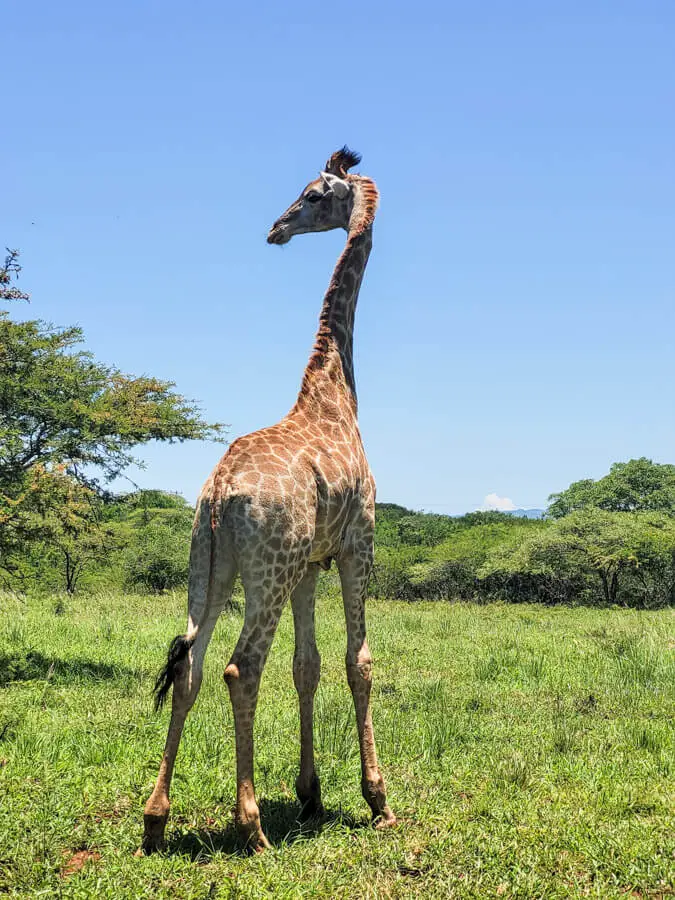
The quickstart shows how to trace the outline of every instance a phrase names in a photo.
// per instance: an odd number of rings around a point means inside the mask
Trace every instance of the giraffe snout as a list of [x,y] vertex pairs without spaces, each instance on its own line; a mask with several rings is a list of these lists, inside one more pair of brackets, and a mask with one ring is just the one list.
[[267,236],[267,242],[270,244],[286,244],[290,239],[289,228],[282,218],[274,223]]

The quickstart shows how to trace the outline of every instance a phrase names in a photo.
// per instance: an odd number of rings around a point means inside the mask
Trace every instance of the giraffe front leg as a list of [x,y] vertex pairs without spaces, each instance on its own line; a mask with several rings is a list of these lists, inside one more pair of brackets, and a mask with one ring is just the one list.
[[316,773],[314,757],[313,724],[314,696],[319,683],[321,659],[315,642],[315,591],[318,574],[318,564],[311,564],[303,578],[292,594],[295,637],[295,649],[293,661],[293,675],[299,701],[301,746],[300,751],[300,771],[296,783],[296,792],[301,804],[301,818],[306,819],[323,815],[320,783]]
[[338,567],[341,580],[347,629],[347,644],[346,665],[348,682],[353,696],[360,747],[362,777],[361,782],[362,792],[371,809],[375,826],[381,828],[396,824],[396,819],[387,803],[384,779],[379,768],[376,751],[370,702],[372,679],[372,659],[366,640],[365,613],[365,600],[368,580],[372,563],[372,550],[362,555],[350,555],[338,561]]

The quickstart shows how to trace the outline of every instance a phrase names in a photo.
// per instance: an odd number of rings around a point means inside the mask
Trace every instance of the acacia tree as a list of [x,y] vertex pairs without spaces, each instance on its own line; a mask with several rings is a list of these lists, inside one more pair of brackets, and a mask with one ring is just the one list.
[[135,459],[133,449],[153,439],[168,442],[218,437],[220,426],[207,424],[202,418],[196,405],[174,391],[173,383],[146,376],[133,377],[96,361],[90,353],[77,347],[84,340],[80,328],[56,328],[41,321],[12,322],[5,311],[0,314],[0,489],[9,490],[20,485],[23,475],[35,464],[63,463],[68,473],[81,482],[97,488],[121,474]]
[[[84,336],[78,327],[59,328],[39,320],[12,322],[7,311],[0,310],[0,566],[11,571],[26,542],[39,535],[36,516],[47,518],[45,499],[51,497],[68,503],[68,494],[63,491],[63,478],[72,479],[80,488],[69,497],[80,509],[81,536],[86,531],[82,490],[87,490],[91,508],[107,496],[106,485],[125,471],[129,464],[142,462],[135,456],[135,449],[152,439],[169,442],[220,438],[223,426],[205,422],[196,404],[175,391],[174,383],[146,376],[134,377],[95,360],[82,346]],[[11,284],[20,271],[17,252],[10,253],[0,271],[0,299],[16,299],[26,296]],[[50,489],[48,483],[50,478],[56,479]]]
[[0,267],[0,300],[4,301],[9,300],[28,300],[30,295],[20,290],[12,282],[17,279],[22,268],[18,261],[19,255],[19,251],[6,248],[6,256],[4,262]]

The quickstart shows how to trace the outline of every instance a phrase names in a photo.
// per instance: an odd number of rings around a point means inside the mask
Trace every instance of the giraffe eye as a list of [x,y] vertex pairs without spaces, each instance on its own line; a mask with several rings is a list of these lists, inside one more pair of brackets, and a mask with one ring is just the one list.
[[305,195],[305,199],[310,203],[315,203],[321,200],[324,196],[319,192],[314,190],[309,192]]

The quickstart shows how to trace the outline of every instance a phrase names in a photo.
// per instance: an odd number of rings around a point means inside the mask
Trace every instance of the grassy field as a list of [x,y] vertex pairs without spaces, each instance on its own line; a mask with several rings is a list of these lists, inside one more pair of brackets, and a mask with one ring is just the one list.
[[390,801],[402,824],[382,834],[371,829],[359,789],[358,747],[343,661],[345,640],[340,600],[326,592],[318,604],[318,643],[324,660],[315,727],[327,820],[319,827],[300,828],[293,789],[298,753],[296,698],[291,675],[292,621],[285,612],[264,677],[256,723],[258,790],[264,827],[275,849],[253,858],[239,852],[230,819],[235,787],[232,715],[221,674],[239,630],[240,613],[223,616],[207,656],[204,687],[187,726],[177,764],[167,854],[139,860],[132,855],[141,838],[143,805],[152,787],[169,715],[152,713],[150,689],[170,639],[184,628],[184,597],[84,596],[67,601],[3,598],[0,637],[0,893],[20,897],[209,898],[232,897],[661,897],[673,893],[675,878],[675,613],[466,605],[370,603],[369,638],[375,660],[374,719]]

